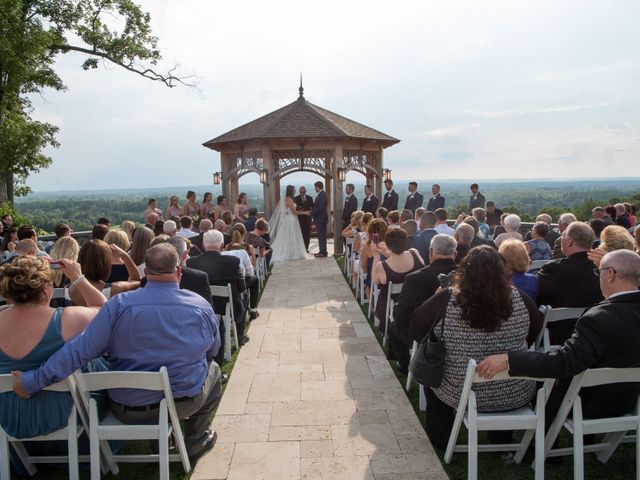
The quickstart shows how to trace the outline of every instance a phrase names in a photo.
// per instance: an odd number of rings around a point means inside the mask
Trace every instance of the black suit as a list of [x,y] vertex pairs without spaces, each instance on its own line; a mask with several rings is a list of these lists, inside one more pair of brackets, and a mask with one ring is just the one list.
[[327,224],[329,220],[329,217],[327,209],[328,205],[326,194],[322,189],[317,194],[312,210],[312,215],[313,221],[316,225],[316,229],[319,247],[319,253],[326,255],[327,253],[326,232]]
[[390,191],[388,191],[384,194],[383,199],[382,207],[386,209],[390,212],[391,211],[397,210],[399,197],[397,193],[393,189]]
[[[537,272],[538,284],[538,290],[537,305],[549,305],[553,307],[590,307],[603,299],[598,278],[594,272],[595,265],[587,257],[587,252],[580,252],[546,264]],[[563,344],[570,336],[576,321],[568,320],[553,323],[549,325],[552,345]]]
[[[310,241],[311,231],[311,216],[303,215],[298,215],[298,219],[300,226],[306,250],[308,251]],[[297,195],[294,200],[297,206],[297,210],[304,211],[311,211],[313,207],[313,198],[310,196],[305,194],[304,198],[303,200],[302,195]]]
[[436,209],[441,208],[445,208],[445,197],[439,193],[435,196],[431,197],[428,201],[427,207],[427,211],[429,211],[434,212]]
[[358,201],[354,194],[349,194],[345,199],[342,215],[343,224],[343,228],[347,227],[351,220],[351,216],[357,209]]
[[425,265],[429,264],[429,251],[430,243],[432,239],[437,233],[434,228],[429,228],[424,230],[418,235],[416,237],[414,241],[414,247],[417,249],[425,264]]
[[485,208],[485,197],[479,192],[478,191],[475,195],[471,195],[469,201],[468,213],[471,214],[473,209],[476,208]]
[[[187,259],[187,267],[205,272],[208,276],[209,284],[225,286],[230,282],[233,292],[233,304],[235,319],[239,337],[242,337],[244,333],[246,308],[245,281],[240,268],[240,259],[233,256],[221,255],[220,252],[212,251],[206,251],[201,256]],[[223,315],[225,312],[226,301],[219,298],[213,298],[213,309],[217,315]]]
[[416,191],[412,194],[410,193],[406,199],[404,209],[410,209],[414,214],[416,209],[422,207],[423,203],[423,195]]
[[[561,379],[553,389],[547,405],[547,426],[552,422],[573,376],[589,368],[610,367],[617,368],[640,367],[640,350],[637,345],[640,334],[640,292],[632,292],[604,300],[586,312],[576,323],[572,336],[562,348],[552,354],[544,354],[537,352],[509,352],[509,373],[513,376],[525,376],[555,378]],[[584,418],[603,418],[622,415],[631,412],[635,407],[640,385],[636,383],[628,383],[586,388],[580,392]]]
[[394,320],[389,326],[390,357],[397,359],[403,368],[408,368],[410,356],[409,351],[413,342],[409,329],[409,320],[412,312],[435,293],[440,284],[437,278],[440,273],[447,274],[456,268],[455,261],[448,259],[438,259],[431,264],[405,277],[402,289],[394,309]]
[[362,209],[365,213],[371,213],[375,216],[378,206],[379,201],[376,196],[372,194],[370,197],[367,197],[363,200]]

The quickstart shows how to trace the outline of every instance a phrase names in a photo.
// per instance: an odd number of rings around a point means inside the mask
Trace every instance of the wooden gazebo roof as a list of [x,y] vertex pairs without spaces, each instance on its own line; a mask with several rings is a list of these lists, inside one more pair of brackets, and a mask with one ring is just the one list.
[[225,144],[263,139],[309,139],[314,138],[355,139],[363,141],[377,141],[385,148],[399,142],[400,140],[337,114],[306,101],[301,90],[300,95],[297,100],[281,108],[204,143],[205,147],[221,152]]

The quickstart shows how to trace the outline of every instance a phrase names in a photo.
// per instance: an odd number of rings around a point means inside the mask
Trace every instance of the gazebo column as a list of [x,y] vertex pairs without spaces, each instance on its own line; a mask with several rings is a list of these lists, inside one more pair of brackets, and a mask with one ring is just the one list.
[[381,172],[381,175],[376,176],[376,182],[375,187],[378,198],[382,199],[384,194],[383,185],[383,175],[382,177],[384,163],[383,162],[383,149],[381,145],[378,152],[376,164],[376,168]]
[[220,161],[222,177],[222,194],[226,197],[227,201],[227,205],[232,205],[231,193],[230,186],[230,178],[228,177],[228,173],[230,169],[228,160],[227,155],[222,151],[220,157]]
[[273,213],[273,209],[275,205],[275,190],[274,167],[272,159],[270,146],[267,144],[263,144],[261,150],[263,162],[263,166],[267,171],[268,182],[263,187],[264,209],[264,215],[266,219],[269,219]]
[[[336,197],[333,193],[333,186],[332,177],[329,175],[325,175],[324,181],[325,187],[325,191],[327,195],[329,221],[327,225],[327,238],[331,236],[335,230],[333,227],[331,220],[331,217],[333,210],[334,205],[333,200]],[[326,160],[325,163],[326,166]]]
[[343,199],[342,200],[343,184],[339,177],[338,170],[342,165],[343,157],[343,148],[342,143],[338,142],[335,146],[335,151],[332,165],[333,181],[333,220],[334,242],[334,255],[339,255],[343,254],[343,240],[341,235],[342,229],[342,221]]

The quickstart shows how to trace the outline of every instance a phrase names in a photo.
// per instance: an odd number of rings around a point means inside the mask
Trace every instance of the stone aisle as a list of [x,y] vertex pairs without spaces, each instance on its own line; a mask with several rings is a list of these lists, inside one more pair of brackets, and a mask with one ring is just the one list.
[[218,441],[213,450],[199,461],[191,478],[195,480],[242,479],[288,480],[301,479],[387,480],[443,479],[447,477],[399,383],[333,258],[308,259],[275,266],[259,305],[260,317],[252,322],[248,335],[252,340],[242,348],[212,426],[218,433]]

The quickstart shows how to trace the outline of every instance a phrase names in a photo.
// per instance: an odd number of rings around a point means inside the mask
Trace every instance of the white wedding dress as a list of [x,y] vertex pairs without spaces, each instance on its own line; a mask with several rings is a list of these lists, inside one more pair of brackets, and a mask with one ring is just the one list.
[[306,258],[306,251],[297,215],[290,210],[286,205],[286,198],[279,202],[269,222],[272,240],[271,244],[272,254],[271,262],[276,263]]

